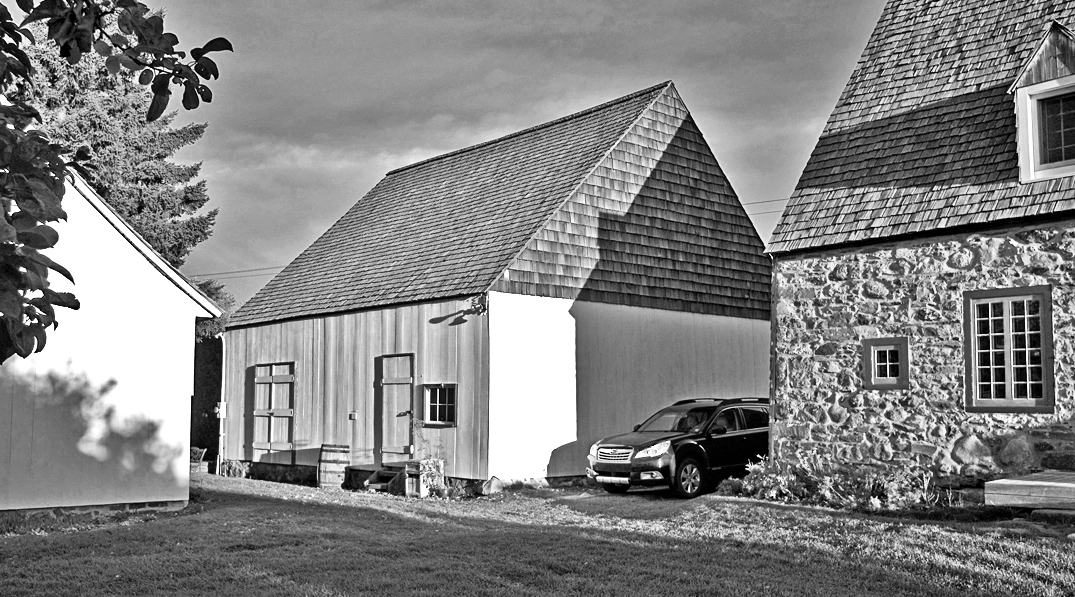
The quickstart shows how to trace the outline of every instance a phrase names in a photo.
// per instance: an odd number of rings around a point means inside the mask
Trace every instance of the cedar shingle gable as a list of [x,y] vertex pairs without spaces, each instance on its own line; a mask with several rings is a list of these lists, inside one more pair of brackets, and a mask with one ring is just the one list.
[[[335,224],[236,312],[229,323],[239,326],[399,304],[479,294],[491,289],[541,295],[768,318],[769,259],[762,254],[763,246],[671,83],[665,83],[556,121],[390,172]],[[648,277],[654,261],[683,260],[681,275]],[[670,201],[621,201],[631,185]],[[610,203],[588,202],[579,197],[601,197]],[[705,296],[715,288],[723,293],[715,298]],[[587,289],[604,278],[600,291]]]
[[831,116],[770,241],[769,251],[779,253],[941,231],[955,226],[978,225],[1010,219],[1055,214],[1075,209],[1075,183],[1071,177],[1020,185],[1013,98],[1007,91],[1037,48],[1049,22],[1075,23],[1075,3],[1044,0],[890,0]]

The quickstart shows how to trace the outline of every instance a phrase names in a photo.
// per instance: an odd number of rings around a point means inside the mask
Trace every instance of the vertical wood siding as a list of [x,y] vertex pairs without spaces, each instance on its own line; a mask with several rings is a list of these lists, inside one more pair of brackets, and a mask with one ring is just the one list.
[[391,354],[415,353],[414,411],[420,417],[424,403],[423,384],[457,383],[457,427],[416,429],[416,458],[435,457],[446,459],[448,475],[465,478],[484,478],[485,466],[482,449],[488,444],[486,411],[488,404],[487,368],[483,360],[486,350],[486,316],[463,312],[472,306],[470,301],[451,300],[367,311],[229,330],[226,334],[225,392],[228,405],[224,458],[251,460],[249,400],[251,367],[264,363],[295,362],[293,439],[296,465],[316,465],[321,444],[350,444],[352,465],[374,467],[378,460],[375,451],[375,358]]

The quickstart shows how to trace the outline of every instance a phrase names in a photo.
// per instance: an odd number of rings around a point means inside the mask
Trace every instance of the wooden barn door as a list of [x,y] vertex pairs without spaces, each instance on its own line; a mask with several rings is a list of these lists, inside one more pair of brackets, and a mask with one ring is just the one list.
[[403,462],[410,459],[413,453],[412,431],[411,424],[413,417],[414,354],[390,355],[377,358],[375,363],[376,381],[377,432],[375,437],[380,464],[389,464]]
[[254,462],[266,462],[282,464],[294,464],[293,438],[294,398],[294,363],[281,363],[268,365],[257,365],[255,369],[254,417],[253,458]]

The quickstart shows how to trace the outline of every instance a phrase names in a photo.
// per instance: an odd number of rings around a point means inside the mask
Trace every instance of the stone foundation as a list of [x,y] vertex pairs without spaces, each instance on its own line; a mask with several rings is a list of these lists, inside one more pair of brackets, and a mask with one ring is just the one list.
[[[1016,229],[777,258],[774,271],[775,371],[773,457],[793,462],[812,453],[830,455],[847,464],[885,466],[900,463],[928,468],[954,484],[974,484],[1004,473],[1020,473],[1043,468],[1075,469],[1075,394],[1072,375],[1075,370],[1075,220],[1060,224]],[[967,414],[964,405],[963,291],[1035,285],[1052,285],[1055,409],[1053,414]],[[907,336],[910,344],[910,377],[908,390],[863,390],[862,339]]]

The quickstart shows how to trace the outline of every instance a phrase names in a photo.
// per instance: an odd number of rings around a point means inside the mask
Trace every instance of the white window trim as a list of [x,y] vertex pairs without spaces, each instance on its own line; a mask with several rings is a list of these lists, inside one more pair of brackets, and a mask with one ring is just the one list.
[[[423,418],[426,427],[453,427],[457,426],[459,415],[459,399],[458,384],[447,382],[442,383],[429,383],[423,384],[423,403]],[[454,409],[454,418],[451,422],[439,421],[435,421],[431,419],[430,390],[433,388],[449,388],[453,390],[455,400]]]
[[[964,292],[964,318],[965,408],[969,412],[1016,413],[1053,413],[1055,409],[1055,382],[1053,368],[1052,286],[1029,286],[1031,287],[993,289]],[[1012,384],[1014,380],[1010,312],[1011,300],[1040,300],[1040,328],[1043,394],[1041,398],[1014,398]],[[976,338],[977,334],[975,309],[978,304],[1004,301],[1005,399],[981,399],[978,393],[978,367]]]
[[1075,163],[1067,162],[1057,165],[1041,165],[1040,155],[1041,151],[1039,102],[1049,98],[1075,92],[1075,75],[1074,75],[1016,89],[1016,108],[1018,149],[1020,170],[1019,179],[1021,183],[1027,183],[1075,175]]

